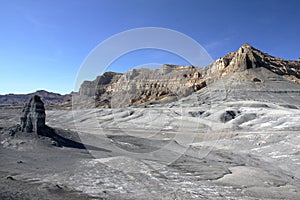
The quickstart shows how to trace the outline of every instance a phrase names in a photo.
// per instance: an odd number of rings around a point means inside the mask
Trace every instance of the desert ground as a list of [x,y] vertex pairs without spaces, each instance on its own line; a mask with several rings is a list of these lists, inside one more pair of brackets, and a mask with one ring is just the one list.
[[1,199],[299,199],[300,191],[300,115],[298,94],[286,96],[276,93],[264,92],[264,101],[254,92],[246,91],[244,97],[240,91],[240,99],[236,99],[236,91],[214,91],[209,88],[171,103],[157,104],[140,107],[77,109],[54,109],[46,111],[46,124],[55,129],[56,133],[77,142],[83,143],[86,148],[58,146],[49,138],[28,133],[11,134],[8,128],[19,122],[21,109],[2,109],[0,113],[1,141],[0,149],[1,159],[0,169],[1,173]]

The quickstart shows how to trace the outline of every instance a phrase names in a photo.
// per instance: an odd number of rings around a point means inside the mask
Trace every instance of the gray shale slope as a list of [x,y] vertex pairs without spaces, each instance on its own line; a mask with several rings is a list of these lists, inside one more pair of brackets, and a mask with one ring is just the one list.
[[[237,52],[233,52],[203,68],[166,65],[154,71],[145,69],[133,70],[123,74],[111,74],[105,75],[110,81],[83,83],[80,93],[73,100],[73,110],[54,109],[46,111],[46,125],[52,128],[56,134],[85,145],[86,149],[73,147],[57,146],[53,138],[29,133],[11,133],[8,124],[18,123],[18,110],[2,109],[0,115],[2,131],[0,135],[1,173],[1,199],[35,199],[34,195],[39,195],[36,199],[156,199],[300,199],[300,104],[299,61],[287,61],[273,57],[245,44]],[[84,91],[88,86],[92,90],[88,92]],[[96,92],[98,88],[102,88],[102,93]],[[123,98],[119,99],[121,93]]]

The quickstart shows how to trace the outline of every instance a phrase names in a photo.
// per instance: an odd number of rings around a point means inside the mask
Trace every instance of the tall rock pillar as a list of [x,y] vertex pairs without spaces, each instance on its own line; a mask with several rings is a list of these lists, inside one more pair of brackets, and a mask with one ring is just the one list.
[[39,95],[34,95],[30,100],[24,107],[22,112],[21,123],[21,131],[24,132],[33,132],[37,134],[42,135],[42,133],[46,126],[45,123],[45,117],[46,117],[44,105]]

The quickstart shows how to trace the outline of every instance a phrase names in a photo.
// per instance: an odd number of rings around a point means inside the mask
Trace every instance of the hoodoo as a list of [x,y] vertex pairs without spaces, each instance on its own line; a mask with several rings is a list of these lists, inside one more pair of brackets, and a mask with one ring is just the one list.
[[33,132],[42,135],[42,133],[46,126],[45,124],[45,120],[46,116],[45,111],[44,104],[41,99],[39,95],[34,95],[30,100],[24,107],[22,112],[21,123],[21,131],[24,132]]

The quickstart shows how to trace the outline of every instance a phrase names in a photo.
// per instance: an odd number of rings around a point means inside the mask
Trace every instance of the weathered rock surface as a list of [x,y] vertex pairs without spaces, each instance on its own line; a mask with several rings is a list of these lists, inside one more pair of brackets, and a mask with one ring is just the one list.
[[24,107],[22,113],[24,114],[21,118],[21,131],[24,132],[29,132],[27,133],[33,132],[41,135],[46,126],[45,124],[45,120],[46,116],[45,111],[44,104],[41,99],[38,95],[34,95],[30,100]]
[[300,61],[289,61],[271,56],[256,49],[248,44],[244,44],[235,52],[228,53],[225,57],[218,59],[205,68],[199,68],[191,66],[164,65],[159,69],[152,70],[148,69],[134,69],[122,74],[107,72],[102,75],[97,77],[95,81],[86,81],[81,85],[80,92],[80,96],[90,100],[89,104],[98,107],[115,107],[137,105],[146,105],[150,103],[174,101],[182,97],[187,96],[212,84],[221,80],[221,82],[214,85],[219,85],[221,90],[225,88],[232,89],[232,88],[248,90],[271,90],[274,92],[285,92],[286,88],[290,88],[293,93],[298,93],[300,80]]
[[[84,81],[81,86],[80,89],[79,94],[80,94],[78,99],[78,95],[76,101],[81,101],[85,99],[85,97],[92,97],[96,102],[96,107],[109,107],[110,105],[111,96],[116,86],[116,84],[119,79],[122,75],[121,73],[110,72],[106,72],[102,75],[97,77],[95,80],[91,81]],[[79,98],[82,97],[84,98]]]
[[122,75],[121,73],[109,72],[105,72],[103,75],[99,76],[93,81],[84,81],[81,86],[79,91],[80,95],[93,96],[100,96],[104,94],[105,92],[107,93],[111,92],[114,87],[113,86],[118,80],[121,76]]
[[192,66],[185,66],[169,65],[165,64],[161,68],[153,70],[143,68],[141,69],[133,69],[123,74],[108,72],[104,73],[102,76],[98,76],[95,81],[85,81],[80,88],[80,95],[75,98],[75,104],[80,102],[98,107],[115,107],[137,105],[145,105],[156,102],[165,102],[177,100],[177,99],[188,95],[205,87],[206,83],[201,74],[199,68]]
[[[1,129],[0,133],[4,137],[0,137],[0,141],[5,138],[3,142],[4,146],[15,148],[20,148],[17,146],[22,145],[26,148],[32,148],[26,143],[32,143],[33,141],[40,142],[44,143],[44,145],[48,145],[62,147],[68,147],[80,149],[84,149],[88,147],[95,150],[105,151],[106,150],[96,147],[82,144],[79,136],[76,132],[68,130],[50,127],[45,124],[46,117],[44,104],[40,96],[34,95],[24,107],[20,119],[21,124],[16,124],[12,126],[6,126]],[[3,109],[4,113],[5,113],[6,109]],[[13,110],[17,113],[16,109]],[[4,119],[1,116],[0,119]]]
[[[295,60],[296,61],[290,61],[279,58],[274,57],[266,53],[262,52],[246,43],[239,48],[237,52],[232,52],[228,53],[225,57],[218,59],[214,62],[205,68],[204,67],[203,73],[208,81],[209,82],[213,82],[218,79],[232,73],[237,72],[246,71],[250,69],[260,68],[264,68],[276,74],[284,77],[293,82],[300,83],[300,62]],[[254,82],[261,82],[257,79],[253,79]]]
[[112,95],[111,106],[116,107],[130,105],[143,105],[156,102],[164,102],[173,101],[184,96],[187,96],[196,91],[197,91],[206,86],[205,80],[203,79],[199,69],[193,66],[185,66],[167,65],[163,65],[161,68],[153,70],[145,69],[134,69],[127,72],[120,78],[116,84],[117,87]]

